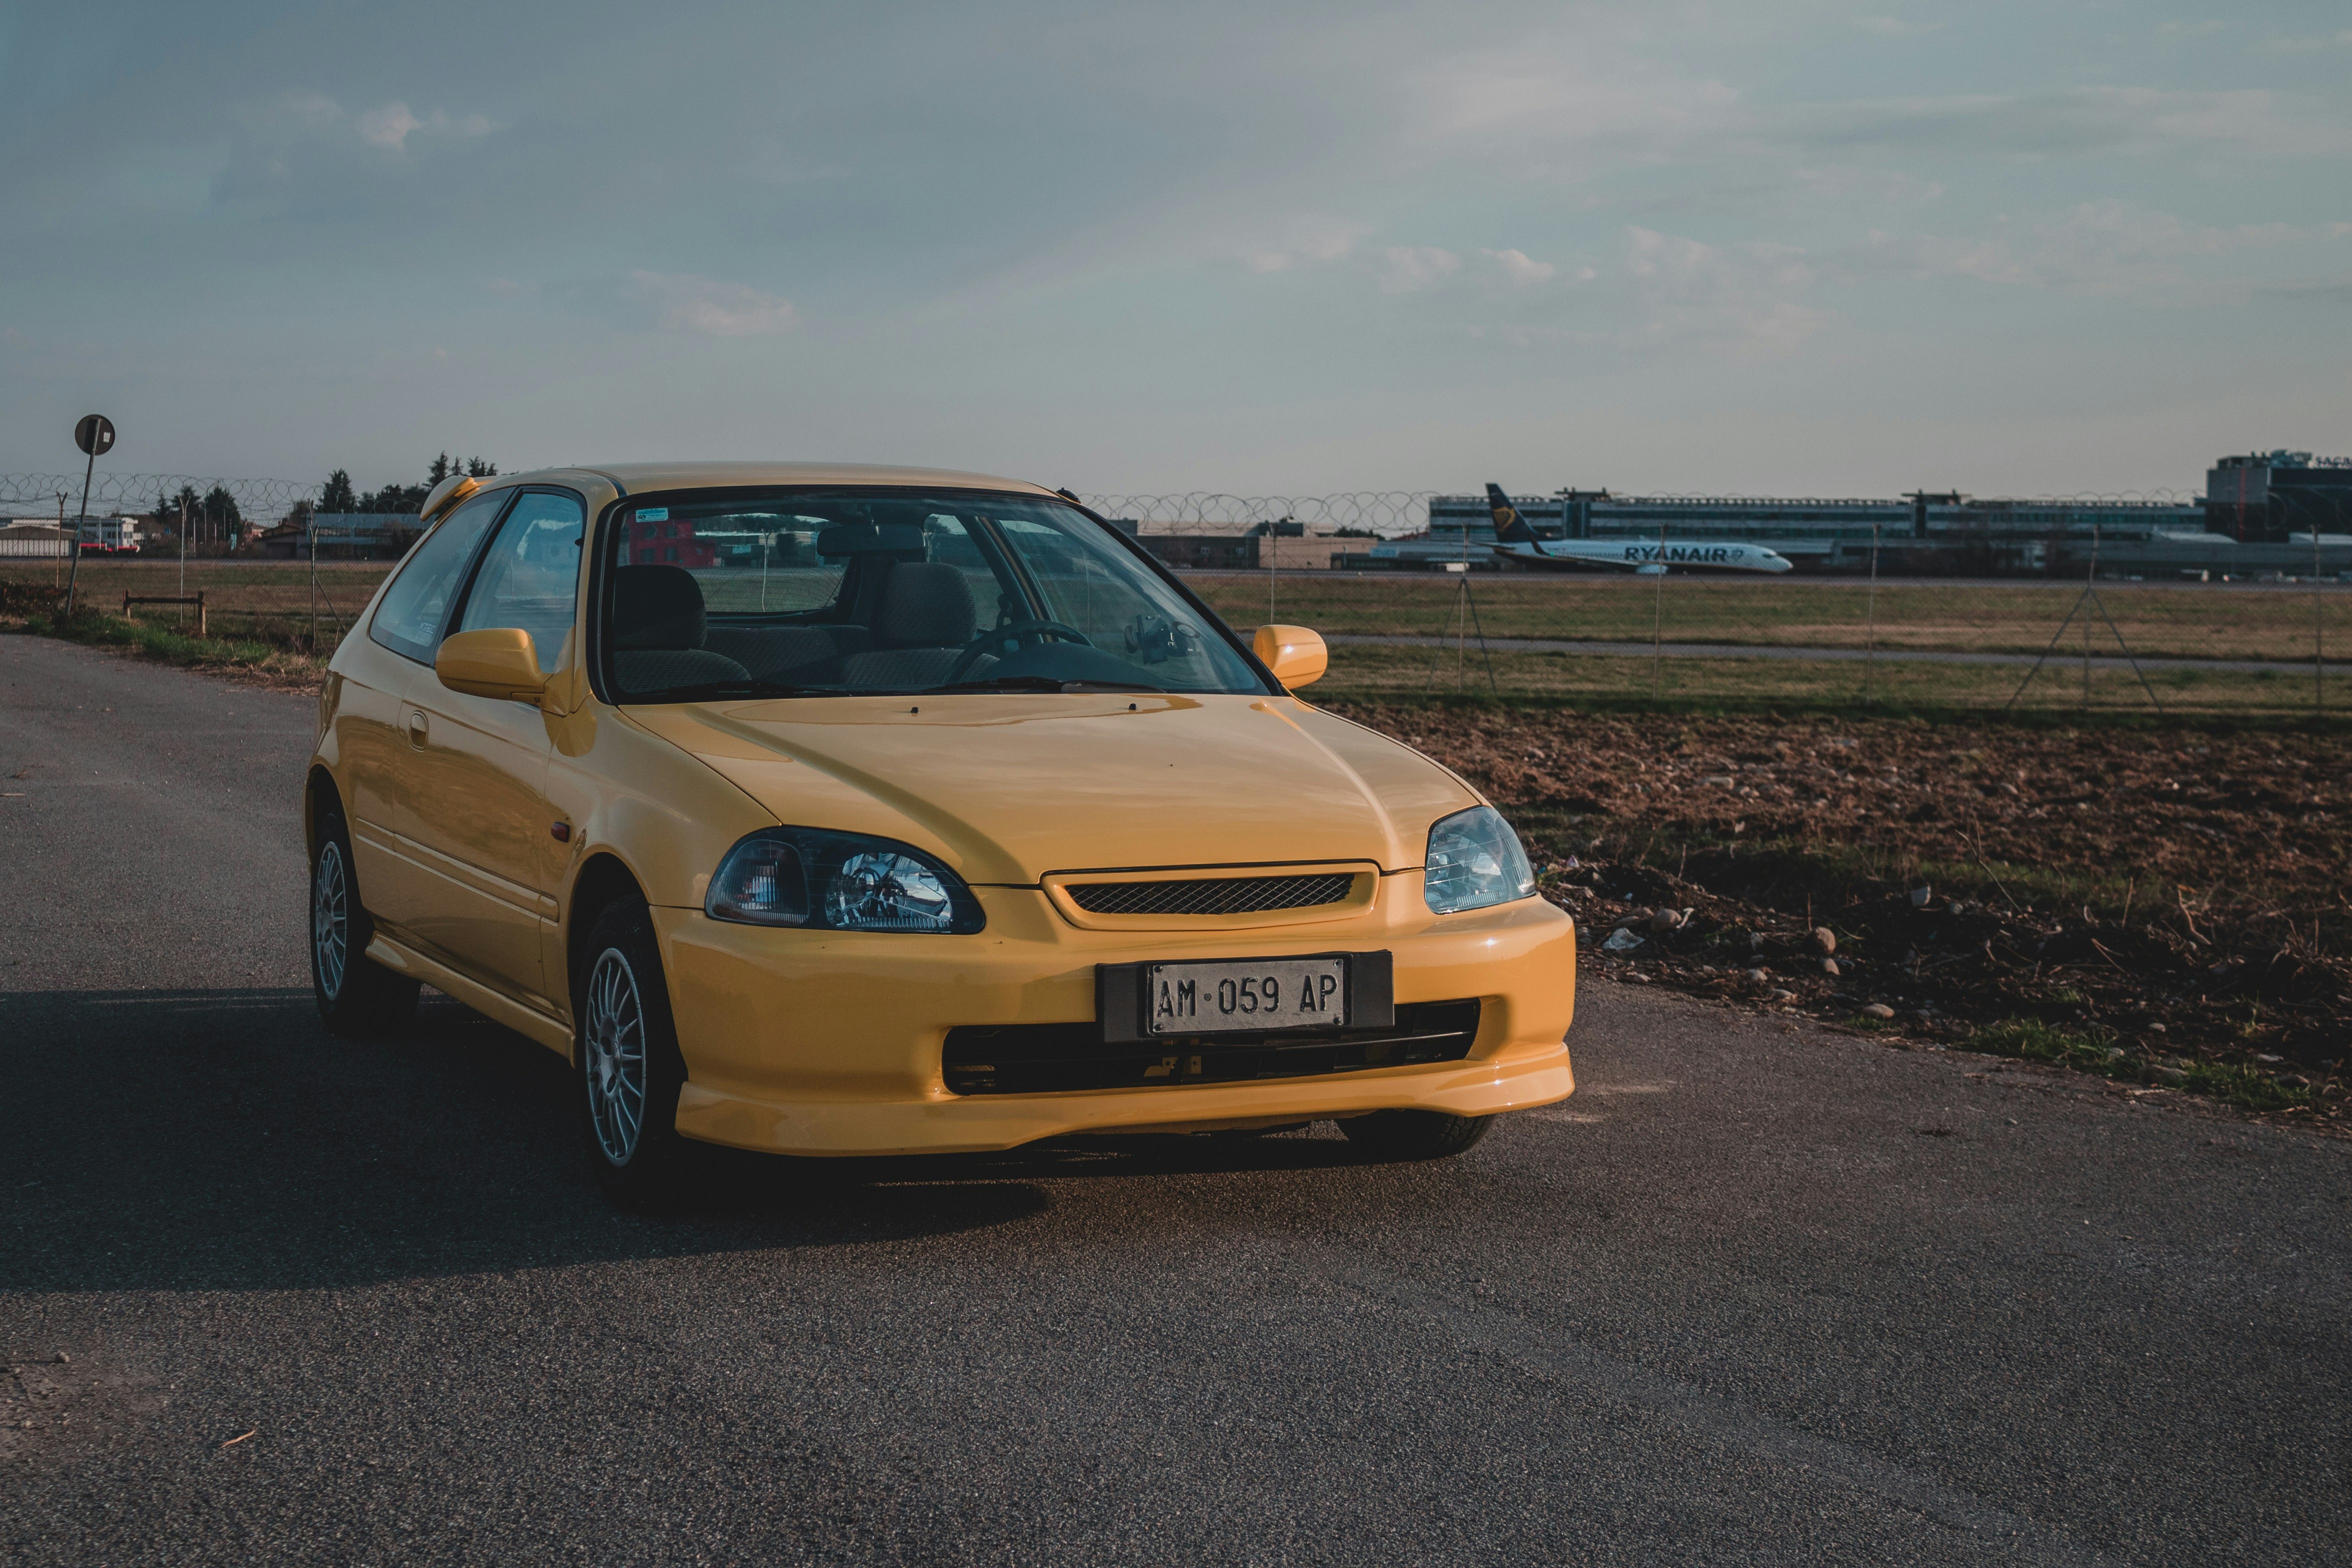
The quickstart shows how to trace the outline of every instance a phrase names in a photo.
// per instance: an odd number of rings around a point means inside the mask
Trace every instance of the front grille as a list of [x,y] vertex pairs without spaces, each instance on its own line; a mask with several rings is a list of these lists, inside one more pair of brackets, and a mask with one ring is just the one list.
[[1337,903],[1346,899],[1355,877],[1350,873],[1304,875],[1192,879],[1177,881],[1071,883],[1066,890],[1081,909],[1092,914],[1119,915],[1213,915],[1302,908]]
[[1398,1005],[1394,1025],[1372,1030],[1166,1038],[1107,1047],[1098,1023],[958,1027],[948,1031],[943,1055],[945,1084],[953,1094],[971,1095],[1173,1086],[1316,1076],[1465,1059],[1475,1042],[1481,1013],[1481,1002],[1472,999]]

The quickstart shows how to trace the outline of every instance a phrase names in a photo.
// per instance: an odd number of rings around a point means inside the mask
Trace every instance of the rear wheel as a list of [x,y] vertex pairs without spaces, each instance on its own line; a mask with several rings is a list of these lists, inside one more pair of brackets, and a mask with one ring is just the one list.
[[1467,1151],[1486,1134],[1492,1116],[1473,1117],[1412,1110],[1390,1110],[1340,1120],[1339,1125],[1347,1139],[1378,1158],[1406,1161],[1450,1157]]
[[593,925],[575,986],[576,1049],[589,1154],[600,1185],[614,1203],[632,1207],[656,1203],[676,1191],[691,1151],[674,1128],[677,1102],[685,1079],[650,913],[643,903],[632,897],[606,907]]
[[360,899],[347,827],[339,807],[329,803],[319,814],[311,867],[310,945],[315,998],[321,1019],[331,1031],[346,1037],[379,1033],[397,1029],[414,1017],[420,983],[377,964],[365,954],[373,935],[372,922]]

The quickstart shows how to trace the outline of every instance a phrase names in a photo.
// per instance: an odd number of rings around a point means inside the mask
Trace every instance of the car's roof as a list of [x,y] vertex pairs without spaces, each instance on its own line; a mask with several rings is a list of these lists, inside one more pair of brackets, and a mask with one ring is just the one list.
[[499,476],[499,486],[555,478],[564,473],[587,473],[604,476],[625,494],[688,488],[764,486],[874,486],[980,489],[1053,495],[1054,491],[1032,482],[961,471],[905,466],[788,462],[670,462],[667,463],[583,464],[524,474]]

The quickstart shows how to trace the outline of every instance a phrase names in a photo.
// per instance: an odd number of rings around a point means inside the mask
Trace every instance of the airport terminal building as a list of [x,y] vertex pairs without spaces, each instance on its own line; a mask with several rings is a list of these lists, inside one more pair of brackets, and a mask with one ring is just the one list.
[[[1874,547],[1882,572],[1906,575],[2079,575],[2089,569],[2095,542],[2100,570],[2121,576],[2307,576],[2330,575],[2352,571],[2352,460],[2283,451],[2223,458],[2209,471],[2206,496],[2197,500],[1979,498],[1954,492],[1922,491],[1885,499],[1645,497],[1570,488],[1542,497],[1514,497],[1521,515],[1543,538],[1734,541],[1767,545],[1807,572],[1866,571]],[[1484,495],[1433,496],[1426,537],[1376,546],[1373,554],[1405,562],[1461,557],[1494,541],[1493,521]]]

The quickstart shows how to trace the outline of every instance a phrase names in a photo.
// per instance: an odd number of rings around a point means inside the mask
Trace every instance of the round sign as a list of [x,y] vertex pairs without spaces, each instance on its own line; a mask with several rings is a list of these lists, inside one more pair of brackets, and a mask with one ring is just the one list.
[[78,448],[87,455],[92,456],[104,455],[110,451],[115,440],[115,429],[109,419],[102,415],[94,414],[82,417],[75,428],[75,441]]

